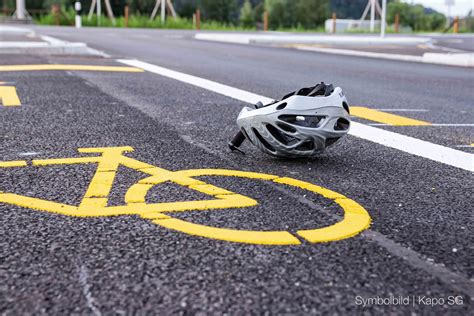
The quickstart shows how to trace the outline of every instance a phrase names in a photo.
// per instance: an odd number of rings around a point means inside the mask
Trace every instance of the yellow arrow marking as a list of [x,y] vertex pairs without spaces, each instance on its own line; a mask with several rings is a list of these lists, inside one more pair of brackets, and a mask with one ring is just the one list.
[[115,66],[107,66],[85,65],[61,64],[38,64],[36,65],[10,65],[0,66],[0,72],[25,71],[39,71],[60,70],[83,71],[97,71],[120,72],[143,72],[145,70],[133,67]]
[[19,106],[22,104],[21,103],[16,91],[16,88],[11,86],[0,86],[0,97],[1,103],[5,106]]
[[383,112],[372,109],[365,107],[355,106],[351,106],[350,111],[351,115],[368,120],[386,124],[397,126],[422,126],[431,125],[431,123],[419,120],[417,120],[397,115]]

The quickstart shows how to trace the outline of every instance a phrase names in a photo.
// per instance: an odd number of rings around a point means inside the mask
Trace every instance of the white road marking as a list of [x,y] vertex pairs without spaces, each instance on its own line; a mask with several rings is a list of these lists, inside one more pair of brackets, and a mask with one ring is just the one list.
[[151,64],[137,60],[130,60],[120,59],[116,61],[129,65],[133,64],[138,68],[173,79],[206,89],[235,99],[254,104],[260,101],[264,103],[269,103],[274,100],[257,94],[255,94],[247,91],[232,87],[209,80],[176,71]]
[[[354,136],[421,157],[446,164],[451,166],[469,171],[474,171],[474,155],[461,151],[400,134],[352,121],[352,125],[349,134]],[[118,62],[143,69],[147,71],[183,82],[215,92],[241,101],[254,104],[259,101],[265,104],[271,102],[273,99],[219,83],[206,79],[175,71],[148,63],[137,60],[133,60],[119,59]]]
[[19,153],[18,156],[34,156],[39,154],[42,152],[21,152],[23,153]]
[[78,276],[80,285],[82,286],[82,291],[85,298],[87,307],[91,310],[94,315],[98,316],[102,315],[99,309],[95,306],[95,300],[92,296],[91,291],[91,285],[88,281],[89,275],[87,270],[85,266],[81,265],[79,270],[79,274]]
[[438,126],[455,127],[474,127],[474,123],[462,123],[458,124],[444,123],[433,123],[429,126]]

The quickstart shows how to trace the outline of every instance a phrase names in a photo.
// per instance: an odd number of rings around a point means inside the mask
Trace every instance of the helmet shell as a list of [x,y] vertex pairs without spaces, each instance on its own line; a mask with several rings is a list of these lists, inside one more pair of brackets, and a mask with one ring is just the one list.
[[306,157],[318,154],[338,141],[348,133],[350,126],[350,119],[348,102],[339,86],[328,96],[311,97],[298,95],[293,95],[281,101],[257,109],[246,106],[241,111],[237,119],[237,124],[247,138],[262,151],[271,155],[282,157]]

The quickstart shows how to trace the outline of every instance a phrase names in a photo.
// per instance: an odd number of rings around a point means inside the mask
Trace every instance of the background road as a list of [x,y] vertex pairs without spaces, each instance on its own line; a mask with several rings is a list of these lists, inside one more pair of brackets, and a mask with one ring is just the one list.
[[[245,156],[228,152],[226,144],[236,129],[235,119],[244,103],[216,93],[148,72],[138,73],[42,71],[34,72],[0,72],[0,81],[14,82],[23,105],[19,107],[0,107],[0,161],[78,156],[78,147],[134,146],[135,152],[127,155],[169,170],[216,168],[262,172],[304,180],[338,192],[360,203],[373,217],[370,229],[355,237],[335,242],[284,246],[247,245],[192,236],[160,227],[137,216],[78,218],[37,211],[0,203],[1,236],[0,269],[1,311],[10,314],[116,313],[121,314],[171,313],[180,312],[276,314],[337,313],[429,313],[468,314],[474,294],[472,262],[472,173],[464,170],[351,136],[316,159],[291,161],[271,158],[245,144]],[[40,33],[69,41],[81,41],[108,54],[109,58],[86,56],[35,56],[3,55],[0,64],[89,64],[125,66],[114,61],[119,58],[135,59],[277,99],[291,91],[323,81],[341,85],[351,105],[364,106],[443,126],[376,126],[460,151],[473,153],[472,69],[322,54],[279,48],[203,42],[194,40],[189,32],[145,30],[38,28]],[[343,215],[335,203],[314,194],[236,178],[204,177],[207,182],[256,199],[260,204],[252,208],[174,213],[174,217],[210,226],[252,230],[295,230],[326,226],[336,221],[328,213]],[[0,190],[78,205],[95,170],[92,165],[0,169]],[[426,306],[421,302],[406,306],[358,306],[355,298],[392,296],[463,297],[463,305]],[[169,183],[153,189],[146,198],[148,202],[202,199],[197,193]],[[125,191],[143,175],[124,167],[119,170],[108,205],[121,205]],[[377,122],[353,118],[360,123],[373,124]]]

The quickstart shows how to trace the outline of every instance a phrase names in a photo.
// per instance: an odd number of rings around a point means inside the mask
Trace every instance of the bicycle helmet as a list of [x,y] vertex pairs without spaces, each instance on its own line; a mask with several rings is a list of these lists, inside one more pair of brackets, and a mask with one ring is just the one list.
[[334,144],[348,133],[350,126],[350,119],[348,103],[340,87],[334,88],[332,84],[327,85],[322,82],[312,87],[304,88],[288,94],[281,101],[277,100],[265,106],[260,102],[256,104],[254,108],[247,106],[242,109],[236,120],[242,134],[254,145],[264,152],[271,155],[291,158],[312,156],[320,153]]

